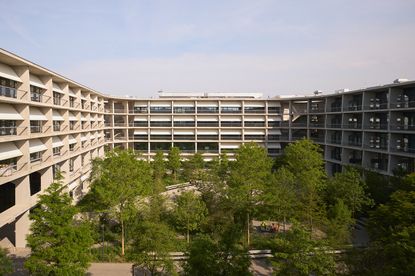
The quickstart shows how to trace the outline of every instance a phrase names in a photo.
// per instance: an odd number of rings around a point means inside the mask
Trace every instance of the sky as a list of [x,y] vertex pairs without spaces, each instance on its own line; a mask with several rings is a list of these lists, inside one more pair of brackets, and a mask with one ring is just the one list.
[[397,78],[415,79],[415,0],[237,0],[81,0],[35,0],[0,0],[3,11],[0,20],[0,47],[105,94],[140,97],[157,96],[157,91],[178,92],[259,92],[267,96],[284,95],[307,95],[318,89],[328,93],[344,88],[355,89],[390,83]]

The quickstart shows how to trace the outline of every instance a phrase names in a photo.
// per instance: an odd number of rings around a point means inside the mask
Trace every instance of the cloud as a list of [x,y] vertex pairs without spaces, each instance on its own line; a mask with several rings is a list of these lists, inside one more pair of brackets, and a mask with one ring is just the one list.
[[412,29],[408,26],[383,31],[384,35],[380,36],[376,30],[371,37],[364,31],[348,35],[340,34],[332,39],[331,43],[317,50],[313,49],[289,53],[257,54],[199,53],[185,53],[174,56],[121,59],[93,60],[83,62],[70,68],[64,68],[68,76],[104,93],[123,96],[127,95],[141,97],[155,96],[157,91],[204,92],[261,92],[266,95],[310,93],[318,88],[328,92],[342,88],[350,88],[354,89],[381,84],[390,83],[394,78],[401,77],[415,79],[415,57],[412,52],[415,45],[415,37],[408,35]]

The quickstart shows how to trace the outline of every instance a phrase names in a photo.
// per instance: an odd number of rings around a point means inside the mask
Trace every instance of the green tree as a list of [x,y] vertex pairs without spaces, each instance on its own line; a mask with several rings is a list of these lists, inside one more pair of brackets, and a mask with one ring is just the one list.
[[215,176],[216,174],[222,181],[226,181],[229,175],[230,169],[230,162],[226,153],[222,153],[220,156],[220,158],[215,160],[216,162],[217,160],[216,166],[212,169],[214,169]]
[[322,156],[320,147],[309,140],[303,139],[289,144],[285,149],[285,167],[294,175],[296,184],[296,191],[298,200],[301,204],[299,207],[299,214],[303,216],[303,220],[307,221],[312,230],[315,220],[322,220],[326,217],[321,195],[326,183],[326,174],[324,168],[324,162]]
[[8,274],[13,272],[13,269],[12,262],[7,255],[7,250],[3,248],[0,247],[0,276]]
[[[138,159],[139,156],[131,150],[123,150],[116,149],[107,152],[104,159],[97,159],[93,160],[93,167],[91,175],[92,182],[91,189],[91,195],[92,201],[99,202],[102,208],[101,211],[108,212],[115,216],[121,227],[121,255],[125,254],[125,221],[129,219],[135,214],[137,203],[140,197],[148,195],[151,189],[151,172],[149,163]],[[98,210],[90,210],[93,211],[100,211]]]
[[273,218],[279,222],[283,222],[284,230],[286,223],[287,219],[292,219],[295,215],[298,204],[295,187],[295,176],[284,167],[281,167],[273,174],[268,183],[265,187],[264,191],[261,195],[261,200],[263,204],[262,212],[257,216],[262,219]]
[[184,266],[184,274],[187,275],[212,276],[218,275],[231,276],[238,276],[251,275],[249,270],[250,262],[249,256],[247,254],[247,249],[241,244],[239,242],[241,238],[241,233],[237,227],[231,227],[223,233],[221,239],[216,240],[207,235],[200,235],[195,238],[190,245],[187,253],[189,257]]
[[238,150],[236,156],[236,160],[233,165],[230,175],[229,184],[229,194],[231,203],[234,207],[236,216],[239,218],[239,222],[246,227],[247,244],[250,245],[250,229],[251,215],[257,210],[260,199],[260,195],[270,177],[272,164],[272,160],[268,156],[266,150],[254,143],[248,143],[241,146]]
[[184,230],[186,233],[186,239],[189,244],[190,238],[190,232],[197,230],[204,221],[207,215],[207,209],[205,204],[198,195],[193,192],[185,192],[177,197],[176,201],[177,205],[175,209],[174,214],[175,220],[177,225],[180,230]]
[[292,229],[284,235],[277,236],[274,241],[274,252],[275,257],[273,261],[274,267],[276,271],[276,275],[302,275],[306,276],[311,275],[334,275],[335,269],[335,261],[332,253],[328,253],[332,249],[326,245],[325,241],[313,239],[309,230],[294,222]]
[[390,199],[386,204],[382,204],[370,215],[369,222],[369,230],[372,241],[372,245],[378,249],[375,255],[377,258],[382,260],[380,267],[385,275],[412,275],[415,270],[415,191],[408,191],[398,190],[392,194]]
[[350,167],[340,173],[336,173],[334,177],[329,179],[327,182],[326,192],[327,204],[333,206],[340,199],[347,205],[348,209],[352,212],[352,216],[361,211],[363,207],[367,206],[371,206],[373,202],[366,194],[366,190],[367,188],[364,181],[362,179],[360,173],[355,169]]
[[168,169],[171,170],[173,177],[174,183],[177,183],[177,174],[181,167],[180,149],[177,147],[171,147],[168,154],[168,162],[167,160]]
[[160,151],[157,151],[153,161],[151,164],[152,164],[153,178],[156,182],[160,182],[161,183],[166,173],[166,163],[164,159],[164,155],[162,151],[158,150]]
[[205,165],[205,163],[202,154],[198,152],[191,156],[189,160],[184,163],[184,173],[186,177],[186,181],[187,180],[191,182],[196,180],[200,180],[204,177],[203,176]]
[[72,200],[67,193],[63,191],[62,178],[59,173],[58,179],[47,188],[45,194],[39,196],[38,206],[30,213],[30,218],[33,222],[30,227],[31,232],[27,239],[28,245],[31,249],[31,254],[25,263],[25,267],[29,270],[32,275],[84,275],[88,267],[91,258],[90,253],[90,247],[93,242],[89,225],[74,220],[74,217],[77,213],[77,208],[71,204]]
[[337,201],[331,208],[328,213],[329,216],[328,229],[327,233],[332,245],[341,245],[345,243],[350,242],[351,231],[352,226],[355,221],[352,217],[352,213],[342,199],[337,199]]
[[175,251],[176,239],[175,232],[170,229],[169,226],[161,222],[149,221],[144,221],[139,226],[135,235],[130,255],[130,259],[138,266],[150,271],[151,275],[171,275],[175,273],[173,261],[170,257],[170,252]]

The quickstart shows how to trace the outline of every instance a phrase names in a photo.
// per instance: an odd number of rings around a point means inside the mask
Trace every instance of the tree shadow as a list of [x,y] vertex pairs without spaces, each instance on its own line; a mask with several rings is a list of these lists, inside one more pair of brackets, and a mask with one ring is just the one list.
[[8,275],[17,276],[28,276],[30,275],[27,269],[24,268],[24,262],[26,261],[26,257],[19,256],[12,254],[9,255],[9,256],[13,263],[13,273],[12,273]]

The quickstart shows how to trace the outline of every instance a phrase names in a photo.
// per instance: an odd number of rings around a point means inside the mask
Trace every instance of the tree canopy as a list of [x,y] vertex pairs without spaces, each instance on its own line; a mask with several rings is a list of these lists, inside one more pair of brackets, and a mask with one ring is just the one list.
[[200,197],[193,192],[185,192],[177,197],[176,202],[177,205],[175,209],[174,214],[175,221],[179,229],[186,232],[187,241],[189,244],[190,238],[190,232],[197,230],[200,226],[205,220],[207,215],[207,209],[205,204],[200,198]]
[[89,249],[92,244],[91,230],[87,224],[76,221],[74,217],[78,211],[76,207],[71,204],[71,199],[67,193],[63,191],[60,174],[58,180],[50,185],[46,190],[46,193],[39,196],[38,206],[34,208],[30,215],[30,219],[33,221],[30,228],[31,232],[27,239],[28,245],[31,249],[31,253],[24,266],[29,270],[32,275],[84,275],[89,264],[91,258]]
[[137,203],[140,197],[144,196],[149,194],[152,188],[151,184],[152,180],[150,166],[148,162],[139,159],[137,154],[130,150],[123,150],[115,149],[107,152],[104,159],[95,159],[93,162],[91,194],[90,193],[91,201],[100,203],[102,210],[90,210],[93,211],[101,211],[108,212],[114,215],[121,225],[121,237],[122,255],[124,255],[125,246],[124,241],[124,222],[131,217],[135,213]]
[[181,163],[180,150],[178,147],[171,147],[168,153],[168,162],[167,160],[168,169],[171,170],[173,177],[174,183],[178,182],[177,181],[177,176],[178,172],[181,167]]

